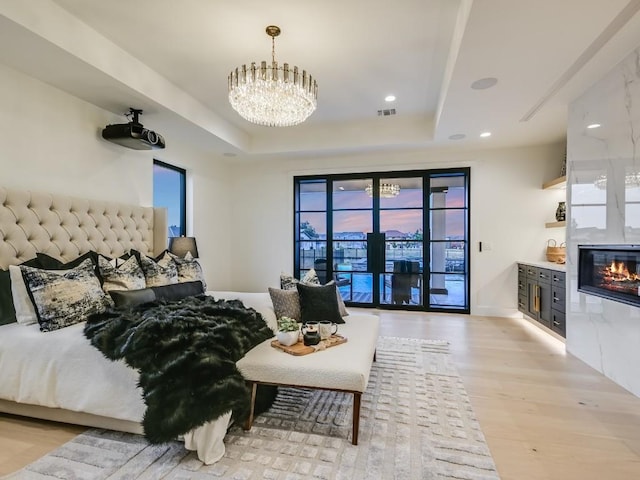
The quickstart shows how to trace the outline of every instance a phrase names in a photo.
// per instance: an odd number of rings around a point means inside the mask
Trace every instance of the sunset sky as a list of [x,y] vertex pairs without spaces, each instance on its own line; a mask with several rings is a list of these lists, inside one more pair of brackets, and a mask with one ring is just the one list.
[[[381,199],[380,225],[381,231],[396,230],[406,233],[413,233],[422,228],[422,189],[402,189],[398,197]],[[333,232],[362,232],[367,233],[372,231],[372,199],[365,192],[361,191],[336,191],[333,195],[334,212],[333,217]],[[312,210],[324,210],[326,196],[325,192],[307,192],[301,194],[301,222],[309,221],[318,234],[326,234],[326,214],[318,212],[308,212]],[[463,210],[456,210],[446,213],[446,236],[464,236],[464,219],[465,215]],[[446,208],[464,208],[464,187],[450,187],[446,196]],[[402,208],[407,210],[384,210]],[[350,210],[348,209],[369,209],[367,210]]]

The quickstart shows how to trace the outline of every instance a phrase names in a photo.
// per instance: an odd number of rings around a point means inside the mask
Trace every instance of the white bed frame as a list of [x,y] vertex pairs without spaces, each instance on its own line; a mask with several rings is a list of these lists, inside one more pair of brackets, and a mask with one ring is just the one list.
[[[38,251],[67,262],[91,250],[112,257],[120,256],[131,249],[155,256],[167,248],[167,211],[163,208],[143,207],[103,201],[75,198],[67,196],[9,189],[0,187],[0,268],[6,269],[10,265],[16,265],[35,257]],[[139,423],[65,410],[18,403],[0,399],[0,412],[94,427],[137,433],[142,433],[142,428]]]

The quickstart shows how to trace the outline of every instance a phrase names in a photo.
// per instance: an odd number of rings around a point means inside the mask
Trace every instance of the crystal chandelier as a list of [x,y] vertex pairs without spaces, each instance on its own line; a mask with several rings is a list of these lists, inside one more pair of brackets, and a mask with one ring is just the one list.
[[[640,172],[630,172],[625,175],[625,188],[633,188],[640,187]],[[603,174],[598,176],[594,182],[595,187],[602,190],[605,190],[607,185],[607,174]]]
[[317,82],[304,69],[300,75],[297,65],[290,69],[286,62],[280,68],[275,60],[275,37],[282,33],[278,26],[268,26],[265,31],[272,39],[272,62],[268,66],[266,61],[262,61],[259,68],[254,61],[250,66],[242,65],[231,72],[228,78],[229,101],[231,105],[242,117],[250,122],[260,125],[282,127],[300,124],[308,118],[317,107]]
[[[393,198],[399,195],[400,191],[400,185],[398,184],[385,183],[381,183],[379,189],[379,196],[382,198]],[[373,186],[370,184],[368,184],[365,189],[365,190],[369,197],[373,197]]]

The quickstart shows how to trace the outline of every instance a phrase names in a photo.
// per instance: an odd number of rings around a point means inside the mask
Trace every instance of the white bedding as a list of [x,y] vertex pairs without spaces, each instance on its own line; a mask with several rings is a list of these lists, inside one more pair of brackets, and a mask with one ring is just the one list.
[[[105,358],[83,335],[84,322],[50,332],[40,332],[38,324],[28,325],[13,324],[0,326],[0,399],[22,403],[62,409],[140,423],[145,410],[141,389],[137,387],[138,373],[121,361],[114,362]],[[208,464],[218,461],[225,452],[223,441],[231,417],[230,413],[185,434],[185,447],[191,450],[196,450],[201,461]]]
[[142,420],[145,409],[140,390],[137,386],[138,373],[120,361],[116,362],[107,359],[89,343],[83,334],[84,322],[47,333],[40,332],[38,324],[24,325],[14,323],[0,327],[0,398],[18,402],[82,412],[124,420],[138,422]]

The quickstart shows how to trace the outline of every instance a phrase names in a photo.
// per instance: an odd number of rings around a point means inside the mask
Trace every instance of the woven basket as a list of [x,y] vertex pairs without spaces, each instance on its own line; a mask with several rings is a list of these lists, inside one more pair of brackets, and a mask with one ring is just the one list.
[[564,264],[566,260],[566,247],[564,242],[559,245],[561,246],[556,246],[556,240],[550,239],[547,243],[546,254],[547,260],[551,262],[557,263]]

